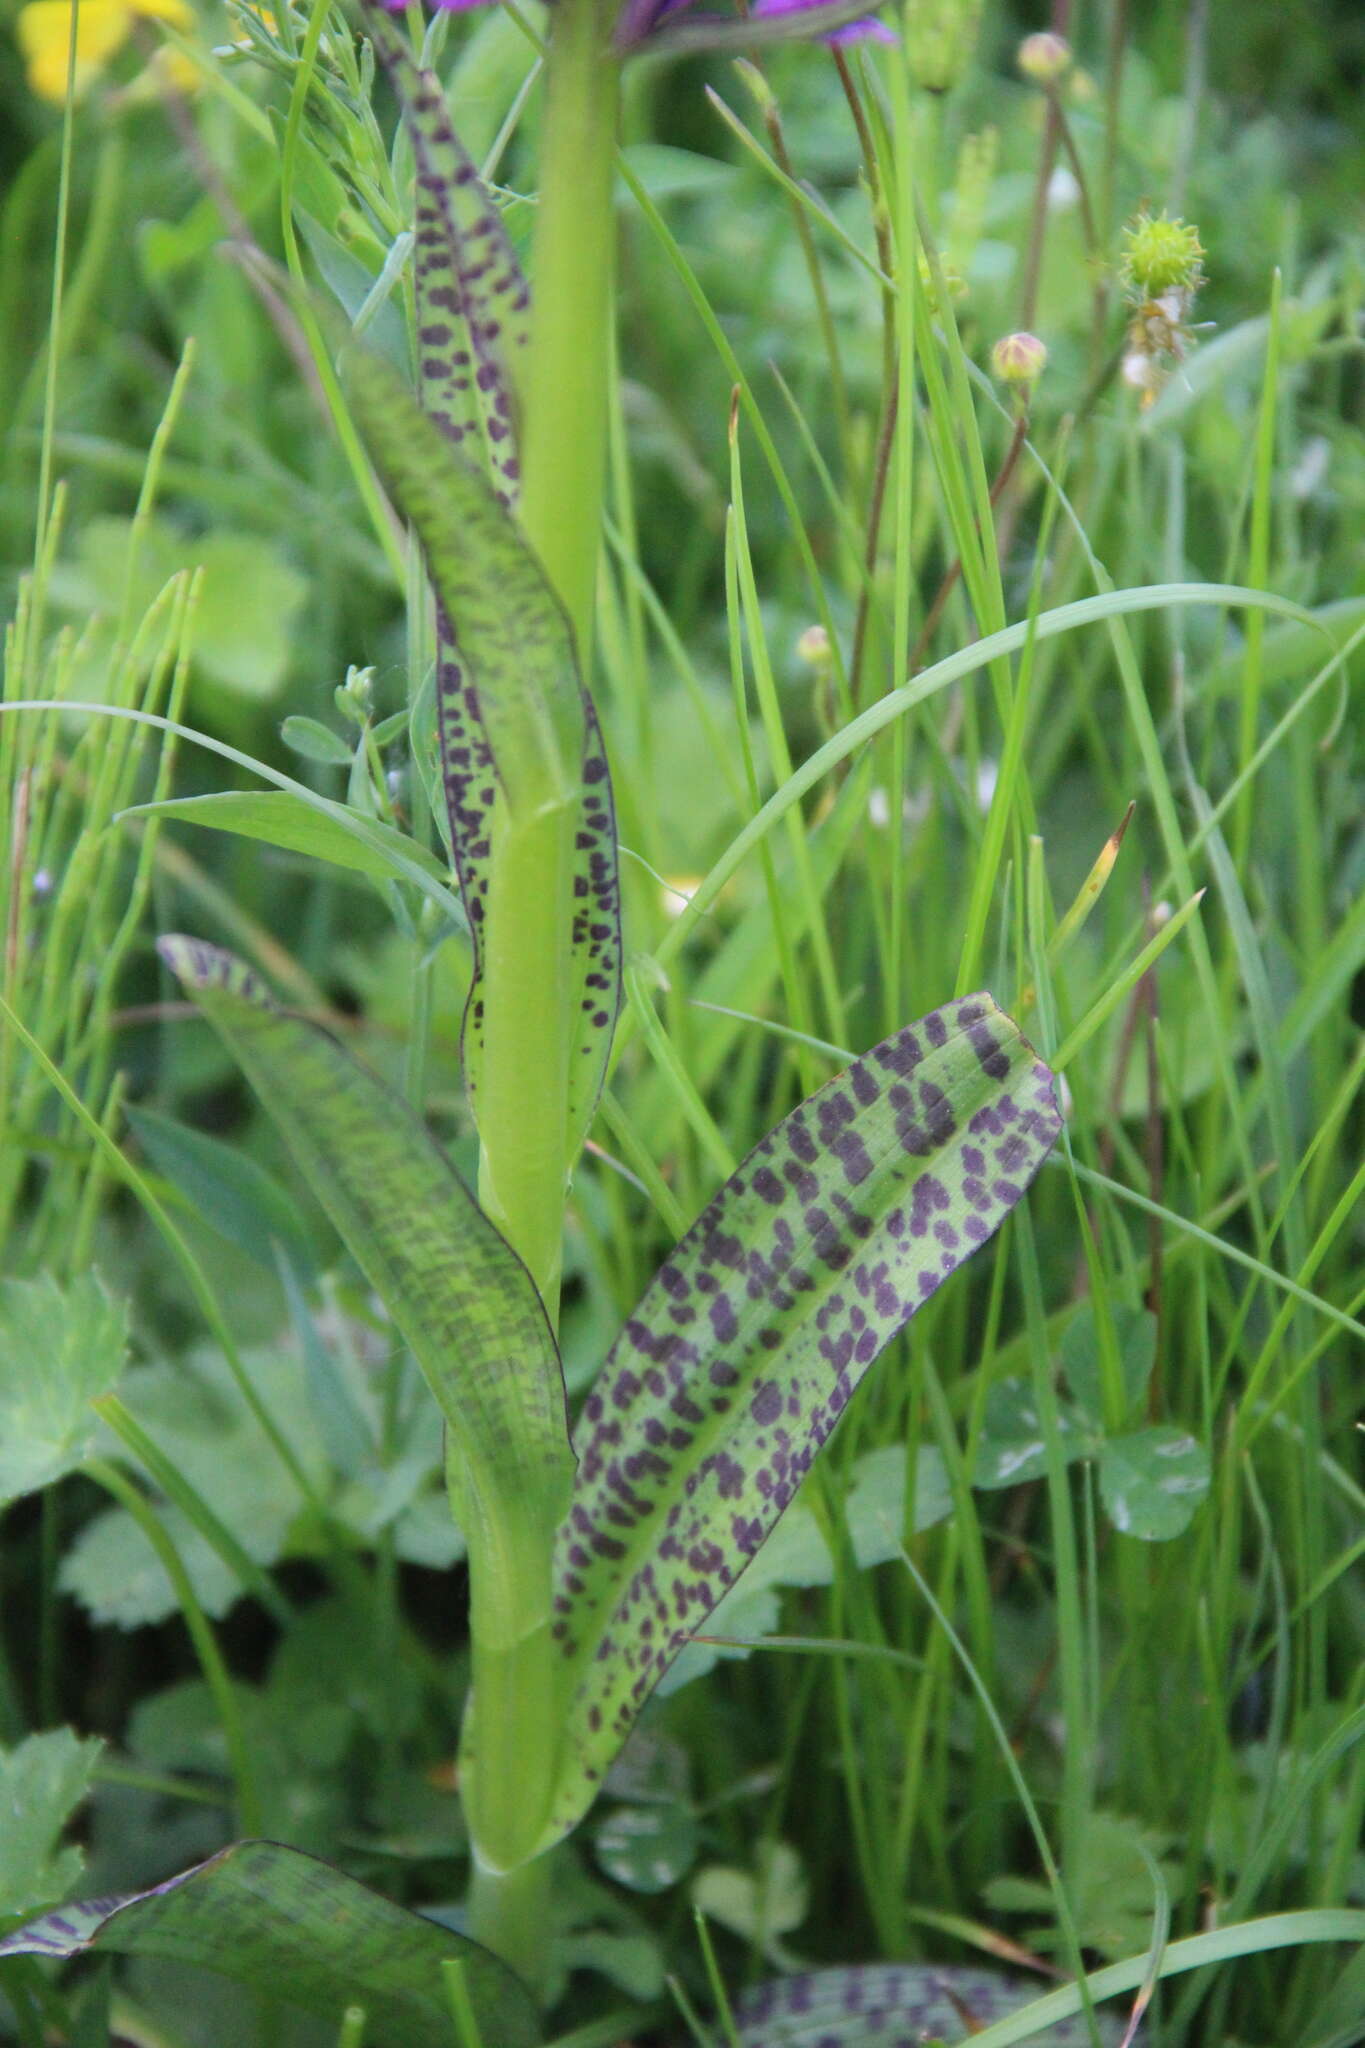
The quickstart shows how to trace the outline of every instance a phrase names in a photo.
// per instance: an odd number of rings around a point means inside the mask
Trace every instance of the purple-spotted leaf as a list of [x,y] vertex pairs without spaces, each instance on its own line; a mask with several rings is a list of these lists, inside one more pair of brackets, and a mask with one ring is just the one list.
[[[911,2042],[935,2040],[950,2044],[964,2043],[996,2021],[1022,2011],[1041,1993],[1023,1980],[971,1966],[915,1964],[836,1968],[770,1980],[743,1994],[733,2006],[737,2048],[907,2048]],[[1093,2039],[1084,2018],[1056,2022],[1029,2037],[1030,2048],[1084,2048]],[[1110,2016],[1098,2018],[1101,2042],[1116,2043],[1122,2030]]]
[[448,2048],[452,2038],[449,1995],[441,1965],[458,1960],[480,2040],[494,2048],[535,2048],[541,2037],[535,2005],[513,1972],[490,1952],[451,1930],[396,1905],[309,1855],[268,1841],[248,1839],[148,1891],[69,1904],[0,1941],[0,1956],[33,1955],[62,1959],[99,1951],[159,1958],[204,1968],[326,2020],[337,2030],[351,2005],[364,2008],[368,2048]]
[[[455,453],[394,370],[378,357],[357,350],[351,359],[349,380],[358,420],[388,489],[421,541],[443,622],[436,695],[446,799],[456,865],[472,937],[474,969],[462,1040],[466,1084],[477,1112],[484,1025],[485,961],[499,918],[498,875],[515,873],[517,834],[556,839],[562,904],[569,1076],[564,1155],[572,1163],[595,1110],[620,1002],[621,971],[617,849],[609,772],[594,708],[579,676],[570,626],[537,561],[489,483]],[[545,962],[546,988],[560,980]]]
[[486,470],[505,505],[515,502],[518,482],[515,399],[515,359],[527,338],[529,292],[497,207],[453,128],[439,79],[416,64],[403,37],[382,7],[370,0],[364,9],[368,33],[397,93],[412,143],[416,167],[414,255],[418,393],[423,411],[440,425],[465,457]]
[[475,1623],[488,1643],[512,1643],[544,1625],[549,1594],[544,1563],[568,1501],[573,1473],[558,1352],[532,1280],[411,1109],[316,1027],[281,1010],[250,971],[228,954],[184,936],[160,940],[160,954],[225,1041],[284,1136],[299,1167],[408,1343],[445,1417],[451,1502],[469,1548]]
[[653,1687],[761,1545],[876,1355],[1019,1201],[1061,1128],[1050,1072],[988,995],[954,1001],[876,1047],[803,1103],[756,1148],[664,1263],[609,1355],[577,1430],[578,1479],[556,1550],[555,1629],[564,1660],[565,1738],[547,1841],[574,1825]]

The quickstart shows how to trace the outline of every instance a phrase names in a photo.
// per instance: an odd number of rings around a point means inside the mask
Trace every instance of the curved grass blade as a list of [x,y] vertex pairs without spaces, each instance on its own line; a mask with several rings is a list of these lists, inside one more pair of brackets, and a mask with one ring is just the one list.
[[159,941],[161,955],[223,1038],[279,1128],[312,1188],[413,1351],[446,1420],[451,1503],[467,1541],[479,1628],[490,1642],[514,1642],[544,1624],[549,1591],[544,1564],[569,1497],[573,1468],[558,1351],[532,1281],[413,1112],[318,1028],[280,1010],[251,972],[227,953],[175,935]]
[[517,527],[484,478],[455,454],[391,367],[377,356],[355,352],[348,376],[360,426],[395,502],[419,535],[443,619],[443,640],[437,678],[438,721],[454,855],[473,940],[474,972],[462,1040],[466,1084],[476,1108],[482,1041],[486,925],[500,832],[540,828],[548,814],[560,813],[572,908],[563,944],[569,949],[569,1082],[565,1158],[572,1163],[596,1107],[621,997],[618,865],[610,776],[594,708],[580,681],[569,622]]
[[[948,2044],[966,2042],[984,2026],[1025,2008],[1038,1995],[1034,1986],[991,1970],[961,1965],[869,1965],[822,1970],[769,1981],[754,1987],[735,2002],[733,2013],[737,2048],[897,2048],[903,2042],[933,2039]],[[1087,2048],[1093,2038],[1084,2017],[1056,2022],[1032,2038],[1033,2048]],[[1120,2040],[1122,2025],[1106,2016],[1099,2021],[1102,2042],[1112,2044]]]
[[37,1955],[63,1959],[95,1951],[163,1958],[208,1969],[255,1991],[280,1999],[339,2026],[348,2004],[364,2006],[372,2048],[450,2048],[450,2010],[442,1973],[443,1962],[459,1959],[481,2039],[500,2048],[535,2048],[541,2037],[535,2005],[515,1974],[494,1955],[458,1933],[397,1906],[311,1856],[269,1841],[246,1840],[143,1893],[92,1899],[60,1908],[0,1941],[0,1956]]
[[454,130],[438,78],[415,63],[401,34],[378,3],[365,6],[367,31],[397,93],[411,138],[416,166],[414,279],[418,350],[418,394],[423,411],[440,425],[465,457],[487,470],[504,505],[513,505],[519,482],[513,361],[527,339],[529,291],[497,208]]
[[1019,1201],[1061,1129],[1050,1072],[988,995],[955,1000],[875,1048],[799,1106],[755,1149],[662,1266],[615,1345],[582,1414],[573,1502],[556,1550],[556,1633],[565,1659],[566,1729],[552,1827],[556,1835],[576,1822],[653,1686],[761,1545],[878,1352]]

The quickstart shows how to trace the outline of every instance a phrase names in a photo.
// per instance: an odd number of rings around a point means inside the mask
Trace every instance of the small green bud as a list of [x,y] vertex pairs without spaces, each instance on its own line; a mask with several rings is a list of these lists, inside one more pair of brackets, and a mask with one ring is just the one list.
[[827,630],[822,624],[813,624],[804,629],[798,638],[795,651],[798,659],[807,665],[818,670],[828,669],[831,659],[831,646]]
[[1000,339],[994,344],[991,354],[992,370],[1005,383],[1020,386],[1032,385],[1046,366],[1048,355],[1047,347],[1038,337],[1026,332],[1016,332]]
[[1127,295],[1134,300],[1159,299],[1174,290],[1191,299],[1203,283],[1203,250],[1196,228],[1163,215],[1154,217],[1144,210],[1123,232],[1123,252],[1120,264],[1120,280]]
[[1051,32],[1039,32],[1028,35],[1020,44],[1016,57],[1017,68],[1025,78],[1045,89],[1055,86],[1069,72],[1073,60],[1070,46],[1062,36]]

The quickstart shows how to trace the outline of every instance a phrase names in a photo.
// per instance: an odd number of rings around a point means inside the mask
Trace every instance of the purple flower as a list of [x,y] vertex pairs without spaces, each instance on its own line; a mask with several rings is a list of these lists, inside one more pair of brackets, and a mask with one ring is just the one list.
[[[867,11],[868,0],[756,0],[748,16],[691,13],[692,0],[621,0],[614,39],[618,51],[629,54],[647,43],[653,50],[738,49],[789,40],[816,37],[835,43],[864,39],[894,41],[894,33]],[[435,6],[446,11],[462,11],[488,4],[491,0],[431,0]],[[391,11],[401,11],[406,0],[382,0]]]

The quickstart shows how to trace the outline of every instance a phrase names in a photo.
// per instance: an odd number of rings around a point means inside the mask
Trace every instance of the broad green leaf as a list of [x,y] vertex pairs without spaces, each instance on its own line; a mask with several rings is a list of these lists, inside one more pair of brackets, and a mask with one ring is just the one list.
[[358,423],[395,502],[417,532],[436,594],[441,628],[436,691],[443,774],[454,856],[474,947],[474,972],[462,1035],[465,1076],[476,1110],[483,1029],[483,967],[500,836],[521,831],[545,833],[547,820],[560,817],[570,974],[566,1160],[573,1160],[596,1106],[620,1003],[621,980],[618,866],[610,776],[592,701],[580,682],[569,623],[515,524],[484,477],[458,457],[391,367],[362,350],[350,356],[349,383]]
[[[1012,1378],[999,1382],[989,1390],[972,1484],[984,1490],[1016,1485],[1040,1477],[1047,1467],[1043,1428],[1031,1383],[1027,1378]],[[1092,1436],[1080,1430],[1076,1418],[1063,1409],[1059,1413],[1059,1430],[1067,1460],[1075,1459],[1092,1446]]]
[[527,338],[529,293],[497,208],[453,128],[439,79],[415,63],[401,33],[380,5],[365,6],[366,28],[395,88],[411,138],[416,168],[414,275],[417,333],[418,393],[423,411],[444,429],[454,447],[488,473],[506,504],[515,501],[517,474],[513,361]]
[[52,1276],[0,1280],[0,1505],[50,1485],[77,1468],[90,1451],[97,1427],[90,1403],[115,1388],[124,1366],[128,1335],[126,1304],[109,1298],[94,1273],[86,1273],[63,1289]]
[[270,1272],[277,1271],[277,1248],[286,1254],[294,1269],[308,1276],[315,1266],[312,1248],[289,1197],[269,1173],[239,1150],[148,1109],[129,1107],[126,1118],[153,1167],[174,1185],[198,1216]]
[[533,1283],[412,1110],[316,1027],[282,1013],[250,972],[230,956],[188,938],[162,939],[160,953],[220,1033],[281,1130],[300,1168],[409,1345],[444,1415],[448,1434],[448,1473],[455,1514],[469,1544],[482,1630],[490,1641],[512,1642],[542,1624],[548,1591],[539,1584],[539,1565],[567,1503],[573,1470],[557,1351]]
[[[258,1566],[269,1567],[285,1554],[302,1505],[298,1487],[270,1452],[268,1441],[220,1355],[206,1348],[173,1365],[156,1363],[133,1366],[120,1388],[125,1405],[165,1457]],[[160,1559],[136,1521],[121,1507],[110,1507],[83,1524],[63,1555],[58,1582],[100,1623],[130,1629],[163,1620],[177,1611],[178,1597]],[[205,1612],[217,1619],[252,1589],[182,1509],[157,1498],[157,1510]],[[316,1429],[310,1426],[305,1383],[294,1364],[267,1350],[246,1357],[252,1376],[270,1387],[272,1410],[303,1465],[321,1484],[325,1469]]]
[[[911,2041],[963,2043],[989,2023],[1023,2009],[1038,1995],[1036,1987],[989,1970],[961,1965],[916,1964],[837,1968],[781,1978],[759,1985],[736,2000],[733,2008],[738,2048],[899,2048]],[[1031,2048],[1087,2048],[1092,2038],[1084,2018],[1058,2022],[1030,2038]],[[1100,2015],[1098,2023],[1105,2048],[1119,2040],[1122,2029],[1110,2016]]]
[[[906,1535],[907,1453],[903,1443],[877,1447],[856,1460],[844,1508],[856,1559],[863,1569],[898,1559]],[[918,1534],[946,1518],[952,1509],[952,1492],[942,1454],[932,1446],[919,1445],[916,1455],[913,1531]]]
[[695,1860],[700,1843],[700,1831],[694,1815],[685,1807],[672,1804],[617,1808],[600,1822],[593,1832],[593,1850],[601,1870],[624,1888],[642,1894],[655,1894],[671,1888],[687,1874]]
[[1060,1130],[1051,1074],[988,995],[955,1001],[876,1047],[799,1107],[754,1150],[666,1261],[618,1339],[585,1406],[576,1442],[581,1465],[556,1555],[556,1634],[564,1657],[565,1732],[548,1840],[575,1823],[654,1685],[759,1549],[877,1353],[1017,1204]]
[[102,1745],[97,1741],[79,1739],[67,1728],[29,1736],[7,1753],[0,1751],[0,1916],[5,1920],[61,1898],[80,1875],[84,1858],[76,1847],[58,1847],[59,1837],[76,1807],[85,1797]]
[[[1060,1344],[1060,1363],[1074,1400],[1089,1419],[1099,1425],[1104,1421],[1105,1406],[1101,1376],[1100,1345],[1093,1305],[1087,1302],[1078,1310],[1068,1326]],[[1155,1317],[1146,1309],[1115,1302],[1108,1311],[1115,1343],[1117,1347],[1125,1414],[1135,1408],[1145,1392],[1155,1362],[1157,1333]]]
[[786,1842],[776,1841],[760,1844],[757,1871],[715,1864],[700,1871],[690,1886],[694,1906],[782,1965],[781,1937],[796,1930],[805,1920],[809,1907],[809,1887],[798,1855]]
[[448,869],[423,846],[380,819],[362,816],[339,805],[327,810],[313,807],[289,791],[226,791],[193,798],[165,800],[131,808],[123,816],[159,816],[259,840],[284,850],[304,854],[385,882],[412,879],[404,868],[414,863],[435,881],[448,882]]
[[[1096,1810],[1084,1817],[1071,1887],[1076,1940],[1109,1960],[1141,1953],[1151,1940],[1155,1887],[1149,1861],[1158,1862],[1170,1846],[1168,1839],[1149,1833],[1128,1816]],[[1021,1935],[1028,1947],[1044,1952],[1062,1952],[1071,1937],[1057,1927],[1055,1901],[1050,1887],[1038,1880],[1004,1876],[988,1881],[983,1895],[994,1911],[1032,1914],[1037,1919]],[[1172,1887],[1178,1884],[1179,1872],[1168,1865],[1161,1874]]]
[[1208,1453],[1194,1438],[1168,1425],[1155,1425],[1107,1441],[1099,1457],[1100,1497],[1117,1531],[1148,1541],[1170,1540],[1188,1528],[1208,1491],[1211,1477]]
[[277,1844],[249,1839],[146,1892],[70,1905],[0,1942],[0,1955],[36,1955],[64,1959],[94,1951],[163,1958],[217,1972],[251,1991],[280,1998],[339,2027],[348,2005],[361,2004],[368,2016],[366,2040],[377,2048],[451,2048],[451,2011],[441,1965],[458,1960],[481,2039],[492,2048],[534,2048],[541,2037],[534,2004],[513,1973],[492,1954],[447,1928],[393,1904],[318,1860]]

